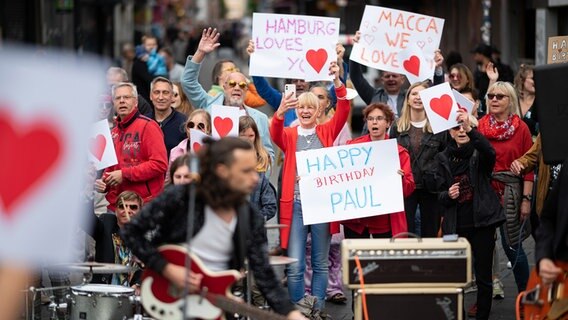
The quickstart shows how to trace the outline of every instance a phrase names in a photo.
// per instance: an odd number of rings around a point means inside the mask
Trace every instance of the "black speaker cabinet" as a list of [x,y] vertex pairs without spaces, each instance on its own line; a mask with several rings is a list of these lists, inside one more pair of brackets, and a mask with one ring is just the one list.
[[[375,320],[391,319],[402,320],[431,319],[460,320],[464,320],[464,301],[463,290],[460,288],[374,288],[365,290],[366,302],[369,318]],[[355,320],[364,320],[362,298],[362,291],[361,289],[356,292],[354,307]]]

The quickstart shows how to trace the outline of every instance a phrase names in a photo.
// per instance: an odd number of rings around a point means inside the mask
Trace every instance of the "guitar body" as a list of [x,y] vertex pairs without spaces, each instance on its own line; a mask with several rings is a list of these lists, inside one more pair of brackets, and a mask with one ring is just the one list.
[[522,301],[524,310],[524,320],[537,320],[552,319],[548,316],[553,315],[555,319],[568,319],[568,313],[565,314],[559,310],[554,309],[553,303],[563,299],[568,299],[568,263],[556,261],[555,265],[563,269],[564,272],[560,274],[553,284],[546,286],[542,284],[541,279],[538,274],[536,268],[533,269],[528,280],[527,289],[523,295]]
[[[166,320],[175,319],[175,320],[184,319],[183,314],[183,303],[182,290],[171,285],[168,279],[147,267],[142,275],[141,296],[141,301],[144,308],[149,315],[154,318]],[[184,247],[176,245],[164,245],[159,248],[160,254],[170,263],[180,266],[184,266],[186,257],[189,254],[191,258],[191,268],[192,272],[202,274],[201,288],[210,296],[218,295],[225,297],[232,297],[230,290],[234,282],[240,279],[241,275],[238,271],[232,270],[217,272],[208,271],[200,259],[188,252]],[[224,319],[224,311],[217,307],[207,299],[197,294],[193,294],[186,298],[188,302],[187,313],[187,317],[203,319]]]

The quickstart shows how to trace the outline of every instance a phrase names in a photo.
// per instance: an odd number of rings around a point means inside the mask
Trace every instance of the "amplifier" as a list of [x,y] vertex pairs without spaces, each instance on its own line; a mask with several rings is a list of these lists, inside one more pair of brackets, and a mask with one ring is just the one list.
[[[464,303],[463,290],[459,288],[385,288],[379,289],[365,289],[366,302],[369,319],[394,319],[401,320],[434,319],[460,320],[464,319]],[[363,307],[361,290],[358,290],[355,297],[354,306],[354,320],[363,320]]]
[[398,287],[462,287],[472,281],[471,250],[469,243],[465,238],[459,238],[455,241],[445,241],[441,238],[410,238],[408,239],[346,239],[342,241],[342,263],[343,283],[352,289],[361,288],[359,273],[355,260],[356,256],[360,261],[364,284],[366,288]]

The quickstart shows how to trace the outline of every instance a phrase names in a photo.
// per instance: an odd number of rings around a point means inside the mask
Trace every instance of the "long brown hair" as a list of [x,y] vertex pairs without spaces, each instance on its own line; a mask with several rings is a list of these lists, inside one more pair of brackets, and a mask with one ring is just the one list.
[[176,110],[189,117],[189,116],[194,110],[194,109],[184,92],[182,87],[180,83],[176,82],[172,84],[178,88],[178,89],[180,100],[180,104]]
[[255,134],[255,139],[253,145],[256,151],[258,163],[256,169],[259,172],[267,172],[271,165],[271,160],[269,155],[267,151],[264,147],[262,143],[258,128],[253,118],[247,115],[240,117],[239,122],[239,134],[243,133],[246,129],[252,129]]

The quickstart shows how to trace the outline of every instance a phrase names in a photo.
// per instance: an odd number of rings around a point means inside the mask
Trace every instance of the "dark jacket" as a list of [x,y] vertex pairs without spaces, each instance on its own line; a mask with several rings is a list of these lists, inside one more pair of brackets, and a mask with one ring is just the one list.
[[[169,157],[171,149],[175,147],[183,140],[187,138],[187,134],[184,126],[187,119],[187,116],[171,108],[172,112],[169,116],[160,123],[159,121],[158,124],[163,132],[167,155]],[[152,108],[151,113],[149,117],[155,120],[155,110],[156,109]]]
[[259,173],[259,181],[257,185],[253,191],[250,196],[250,202],[265,218],[266,221],[272,218],[276,215],[277,209],[276,191],[274,187],[264,173]]
[[[120,229],[117,223],[117,217],[113,214],[102,214],[98,217],[91,212],[89,225],[93,227],[84,230],[95,240],[95,262],[116,264],[115,249],[112,237],[113,234],[119,234]],[[103,283],[110,284],[112,280],[112,274],[94,274],[92,282],[95,283]],[[140,284],[141,270],[134,273],[134,275],[129,285]]]
[[549,193],[548,197],[544,204],[540,218],[540,225],[536,232],[535,259],[537,267],[541,259],[546,258],[557,260],[568,261],[568,158],[563,164],[558,179]]
[[[188,189],[190,185],[180,185],[168,188],[152,202],[144,206],[141,212],[125,225],[122,232],[123,238],[132,251],[147,267],[161,273],[167,262],[158,252],[159,245],[185,243],[186,237],[188,202]],[[234,251],[230,263],[230,268],[238,270],[243,269],[245,257],[248,258],[250,269],[254,275],[256,283],[268,301],[270,306],[278,313],[287,314],[294,310],[294,306],[287,297],[288,295],[281,286],[269,263],[267,238],[262,215],[247,203],[236,209],[238,218],[236,229],[233,237]],[[204,208],[205,204],[199,197],[196,201],[193,218],[194,228],[193,237],[203,228],[205,220]]]
[[[475,227],[483,227],[502,224],[505,220],[505,215],[498,196],[492,188],[490,182],[496,156],[495,151],[487,139],[474,128],[468,133],[475,150],[469,161],[469,175],[473,192],[473,215]],[[455,234],[457,221],[457,201],[449,197],[448,190],[454,182],[454,176],[450,169],[449,158],[450,157],[448,149],[447,149],[435,156],[434,166],[425,173],[425,181],[429,189],[437,191],[439,201],[442,205],[444,217],[442,228],[444,234]]]
[[425,132],[420,143],[420,148],[417,154],[415,154],[410,145],[410,137],[408,132],[398,132],[395,124],[393,126],[390,132],[392,137],[396,138],[399,144],[409,152],[411,161],[411,166],[414,179],[416,185],[416,189],[421,189],[425,188],[423,180],[423,174],[428,168],[432,166],[434,157],[445,149],[449,139],[447,131],[440,132],[436,134]]

